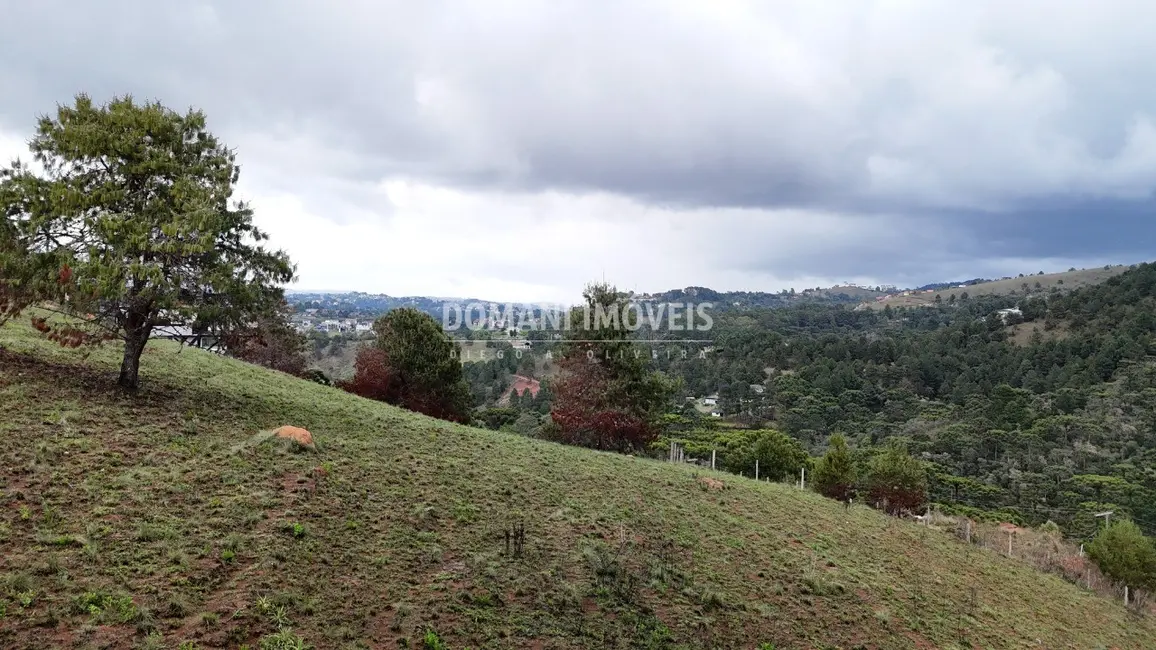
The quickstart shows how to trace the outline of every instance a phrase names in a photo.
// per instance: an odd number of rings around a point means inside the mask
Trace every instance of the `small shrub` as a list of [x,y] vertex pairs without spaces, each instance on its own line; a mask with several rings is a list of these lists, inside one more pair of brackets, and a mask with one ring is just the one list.
[[426,650],[448,650],[448,646],[442,641],[434,629],[428,627],[423,638],[423,648]]
[[453,507],[452,514],[453,519],[460,523],[471,523],[477,520],[479,511],[477,507],[467,502],[459,502]]
[[726,604],[725,598],[722,593],[707,587],[703,587],[698,590],[696,599],[704,611],[708,612],[725,608]]
[[162,635],[156,632],[152,632],[145,637],[137,647],[141,650],[162,650],[166,647],[164,643],[164,639]]
[[136,535],[137,541],[145,543],[169,539],[176,537],[176,532],[166,526],[154,524],[142,524],[138,529]]
[[273,608],[273,609],[269,614],[271,620],[279,627],[287,627],[291,622],[288,615],[287,609],[284,605],[280,605]]
[[603,545],[599,544],[589,546],[584,549],[583,554],[587,564],[594,576],[595,584],[600,593],[614,597],[623,602],[627,603],[632,602],[637,594],[637,579],[620,560],[620,553],[613,553]]
[[88,592],[75,599],[73,605],[76,612],[89,614],[95,624],[104,625],[124,624],[138,620],[139,612],[130,597],[126,595],[116,596],[100,592]]
[[313,646],[306,644],[304,640],[293,632],[288,628],[282,628],[277,633],[264,636],[260,640],[259,644],[260,650],[310,650]]
[[168,618],[183,618],[189,614],[190,608],[186,601],[181,596],[171,596],[166,603],[163,612],[164,616]]

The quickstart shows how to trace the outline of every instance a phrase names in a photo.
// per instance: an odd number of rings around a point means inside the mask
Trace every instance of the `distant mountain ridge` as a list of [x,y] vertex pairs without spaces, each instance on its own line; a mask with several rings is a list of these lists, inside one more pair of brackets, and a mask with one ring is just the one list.
[[[1019,288],[1026,281],[1048,285],[1066,279],[1069,288],[1097,283],[1117,274],[1129,267],[1121,264],[1100,268],[1073,270],[1060,273],[1012,276],[996,279],[975,278],[968,280],[928,283],[915,288],[898,288],[888,285],[864,286],[848,283],[834,286],[784,290],[777,292],[749,291],[720,291],[701,286],[692,286],[652,293],[631,292],[631,299],[641,302],[694,303],[712,302],[715,309],[727,310],[738,309],[780,308],[803,304],[885,305],[908,306],[930,301],[907,295],[931,291],[942,291],[967,287],[973,294],[1004,293]],[[541,301],[511,301],[431,296],[395,296],[354,291],[308,291],[286,290],[287,301],[301,311],[312,308],[336,312],[381,314],[400,307],[413,307],[441,319],[445,305],[451,304],[464,307],[472,303],[503,305],[539,305],[558,304]]]
[[[776,293],[755,291],[732,291],[722,292],[705,287],[694,286],[655,293],[634,293],[631,297],[635,301],[676,303],[691,302],[700,303],[709,302],[719,309],[779,308],[800,304],[857,304],[887,293],[881,289],[850,285],[838,285],[827,288],[812,288],[799,291],[792,289]],[[347,291],[286,291],[286,300],[300,311],[311,308],[340,312],[384,313],[400,307],[413,307],[441,318],[445,305],[451,304],[463,307],[472,303],[504,305],[543,305],[551,303],[487,300],[483,299],[427,296],[394,296]]]

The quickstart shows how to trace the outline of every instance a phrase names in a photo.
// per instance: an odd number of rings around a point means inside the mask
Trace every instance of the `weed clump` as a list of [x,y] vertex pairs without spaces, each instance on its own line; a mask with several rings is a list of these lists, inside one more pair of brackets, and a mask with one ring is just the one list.
[[126,595],[113,595],[102,592],[87,592],[74,600],[73,607],[77,613],[87,613],[91,617],[93,624],[104,625],[114,625],[135,622],[140,614],[131,597]]

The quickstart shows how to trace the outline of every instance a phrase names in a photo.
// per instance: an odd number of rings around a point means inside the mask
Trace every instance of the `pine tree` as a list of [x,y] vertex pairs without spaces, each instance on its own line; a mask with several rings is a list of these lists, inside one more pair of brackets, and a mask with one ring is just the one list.
[[813,489],[827,497],[841,501],[846,501],[852,495],[856,481],[856,472],[844,436],[840,434],[836,434],[831,437],[828,450],[816,465],[812,483]]
[[674,387],[663,375],[650,369],[650,355],[629,340],[629,329],[620,320],[627,312],[628,297],[605,283],[587,286],[585,293],[586,305],[571,312],[570,335],[558,365],[560,373],[552,387],[554,399],[551,411],[552,426],[544,432],[546,436],[567,444],[625,452],[643,448],[659,435],[661,418],[669,404]]
[[[473,398],[464,376],[456,345],[444,331],[440,323],[430,315],[413,308],[407,307],[392,310],[374,322],[376,356],[367,358],[367,369],[375,367],[375,374],[380,380],[374,385],[380,399],[433,417],[460,422],[469,422]],[[354,384],[359,383],[356,374]],[[384,364],[384,373],[379,366]]]
[[926,504],[928,495],[927,476],[926,469],[921,462],[909,455],[905,446],[897,441],[891,440],[885,449],[872,460],[867,479],[869,498],[872,504],[890,514],[899,514],[903,512],[916,512]]
[[118,385],[131,390],[138,387],[141,353],[156,327],[188,326],[198,333],[224,334],[276,309],[283,299],[282,285],[294,279],[294,268],[286,254],[268,250],[261,244],[268,237],[254,226],[250,207],[231,198],[240,174],[234,153],[207,131],[203,112],[179,114],[158,103],[138,104],[126,96],[99,107],[81,93],[72,106],[60,106],[55,117],[42,117],[28,146],[43,172],[18,161],[0,172],[0,254],[0,272],[9,288],[0,288],[0,302],[7,315],[31,302],[50,301],[81,325],[49,325],[42,319],[33,320],[36,328],[67,346],[119,337],[125,344]]

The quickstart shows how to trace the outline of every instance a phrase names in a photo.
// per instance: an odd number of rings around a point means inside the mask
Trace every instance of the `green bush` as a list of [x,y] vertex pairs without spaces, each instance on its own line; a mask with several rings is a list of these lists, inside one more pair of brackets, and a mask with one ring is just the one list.
[[722,451],[725,459],[724,468],[735,473],[740,472],[747,476],[754,476],[755,464],[758,461],[759,477],[777,481],[797,476],[801,468],[809,466],[810,457],[798,441],[775,429],[734,431],[719,437],[719,441],[725,445]]
[[1116,581],[1129,586],[1156,590],[1156,546],[1151,538],[1144,536],[1139,527],[1130,520],[1118,520],[1101,529],[1088,547],[1088,555],[1106,575]]

